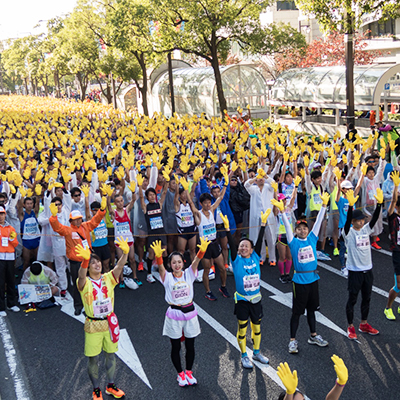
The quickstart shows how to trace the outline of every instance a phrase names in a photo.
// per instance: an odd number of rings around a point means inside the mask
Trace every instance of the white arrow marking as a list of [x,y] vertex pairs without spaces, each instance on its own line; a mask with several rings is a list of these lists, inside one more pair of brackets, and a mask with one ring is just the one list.
[[[139,358],[130,339],[129,335],[126,329],[120,329],[120,336],[118,346],[118,350],[116,354],[141,380],[151,389],[153,388],[150,384]],[[61,311],[82,323],[86,322],[85,321],[85,316],[82,314],[78,316],[74,316],[74,312],[73,299],[67,291],[67,298],[57,297],[56,296],[56,300],[59,305],[61,305]]]
[[[342,277],[346,279],[347,279],[340,271],[324,263],[320,262],[318,262],[318,266],[319,266]],[[389,296],[389,293],[386,291],[375,286],[373,286],[372,289],[372,291],[386,298]],[[400,303],[400,298],[396,297],[395,302],[396,302]]]
[[[292,292],[286,293],[282,292],[274,287],[261,280],[260,281],[260,285],[265,289],[275,294],[269,297],[275,300],[284,305],[292,309]],[[317,311],[316,314],[316,320],[320,323],[337,332],[347,337],[347,332],[346,332],[326,317],[321,313]]]
[[[210,326],[227,341],[235,348],[240,352],[241,351],[238,344],[236,337],[198,305],[194,303],[199,316]],[[263,364],[253,360],[254,365],[257,367],[283,389],[285,388],[277,374],[275,369],[268,365]],[[155,278],[161,283],[159,273],[155,271],[151,272]],[[253,355],[252,350],[246,346],[246,350],[251,359]],[[306,399],[310,400],[306,395],[305,397]]]

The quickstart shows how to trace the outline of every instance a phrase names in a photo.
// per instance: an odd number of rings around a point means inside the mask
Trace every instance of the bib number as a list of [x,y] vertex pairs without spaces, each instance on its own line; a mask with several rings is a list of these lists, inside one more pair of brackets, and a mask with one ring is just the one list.
[[313,200],[315,205],[323,204],[322,203],[322,199],[320,197],[320,193],[315,193],[313,196]]
[[1,243],[2,247],[8,247],[8,245],[9,241],[7,237],[2,237],[1,239]]
[[112,305],[111,298],[108,298],[104,300],[98,300],[93,303],[93,310],[94,318],[103,318],[105,317],[112,312]]
[[357,235],[356,238],[356,247],[359,249],[365,249],[369,248],[370,244],[369,235]]
[[88,249],[89,247],[88,241],[85,239],[86,240],[82,240],[82,246],[84,249]]
[[301,248],[299,249],[298,256],[298,262],[302,264],[308,263],[314,261],[315,261],[315,259],[312,247],[311,246],[307,246],[303,248]]
[[185,282],[180,282],[176,284],[175,284],[172,290],[172,297],[173,301],[178,303],[179,304],[186,304],[190,302],[191,301],[190,294],[190,289],[187,283]]
[[150,226],[152,230],[158,229],[162,229],[163,227],[163,222],[161,217],[159,216],[150,219]]
[[258,289],[259,289],[260,283],[260,279],[258,274],[253,274],[255,275],[247,275],[243,277],[243,286],[245,291],[254,291]]

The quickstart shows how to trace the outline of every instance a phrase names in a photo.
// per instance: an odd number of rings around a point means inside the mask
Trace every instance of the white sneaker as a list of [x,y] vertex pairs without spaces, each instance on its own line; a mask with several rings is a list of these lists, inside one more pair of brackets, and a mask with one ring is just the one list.
[[185,376],[187,381],[189,385],[196,385],[197,383],[197,381],[195,377],[193,376],[192,371],[186,370],[185,372]]
[[209,277],[209,281],[212,280],[216,279],[215,278],[215,273],[211,270],[210,269]]
[[7,315],[6,311],[0,311],[0,317],[6,317]]
[[342,269],[341,267],[341,272],[343,276],[347,277],[348,275],[348,271],[347,267],[343,267]]
[[184,387],[189,385],[189,384],[186,377],[185,373],[182,371],[181,373],[177,375],[177,379],[179,386]]
[[152,283],[156,282],[155,281],[155,279],[152,274],[148,274],[150,275],[147,275],[147,282]]
[[132,269],[126,265],[123,268],[123,275],[126,276],[130,276],[128,275],[132,274]]
[[126,286],[127,287],[132,290],[135,290],[139,288],[138,284],[131,278],[124,277],[124,282]]
[[18,306],[14,306],[10,308],[7,309],[14,312],[15,312],[15,313],[20,311],[20,308]]

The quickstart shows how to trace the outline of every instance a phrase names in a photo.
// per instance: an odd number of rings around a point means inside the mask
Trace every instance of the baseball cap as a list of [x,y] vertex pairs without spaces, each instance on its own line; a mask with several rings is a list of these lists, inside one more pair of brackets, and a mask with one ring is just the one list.
[[0,206],[0,213],[6,213],[6,211],[4,207],[2,206]]
[[302,224],[306,226],[307,228],[308,226],[307,221],[303,219],[300,219],[302,220],[299,220],[296,222],[296,226],[298,226]]
[[70,220],[74,220],[79,218],[83,218],[82,214],[77,210],[75,210],[70,213]]
[[356,209],[356,211],[355,209],[352,215],[352,219],[355,220],[365,219],[366,217],[361,210]]
[[280,201],[286,199],[286,198],[285,194],[281,193],[280,192],[277,196],[279,202]]
[[348,180],[344,180],[341,184],[341,188],[344,189],[353,189],[353,184]]

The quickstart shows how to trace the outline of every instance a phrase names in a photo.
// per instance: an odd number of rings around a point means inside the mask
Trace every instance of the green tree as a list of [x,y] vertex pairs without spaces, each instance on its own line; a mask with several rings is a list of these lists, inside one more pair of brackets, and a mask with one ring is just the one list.
[[260,14],[271,2],[263,0],[187,0],[183,2],[179,0],[153,0],[156,7],[156,12],[160,26],[159,42],[162,49],[177,49],[204,59],[210,63],[214,71],[218,100],[221,113],[228,108],[224,94],[219,66],[227,59],[232,43],[237,42],[245,52],[254,53],[271,54],[279,50],[282,45],[292,40],[290,37],[286,37],[285,32],[280,25],[273,25],[262,27],[260,21]]

